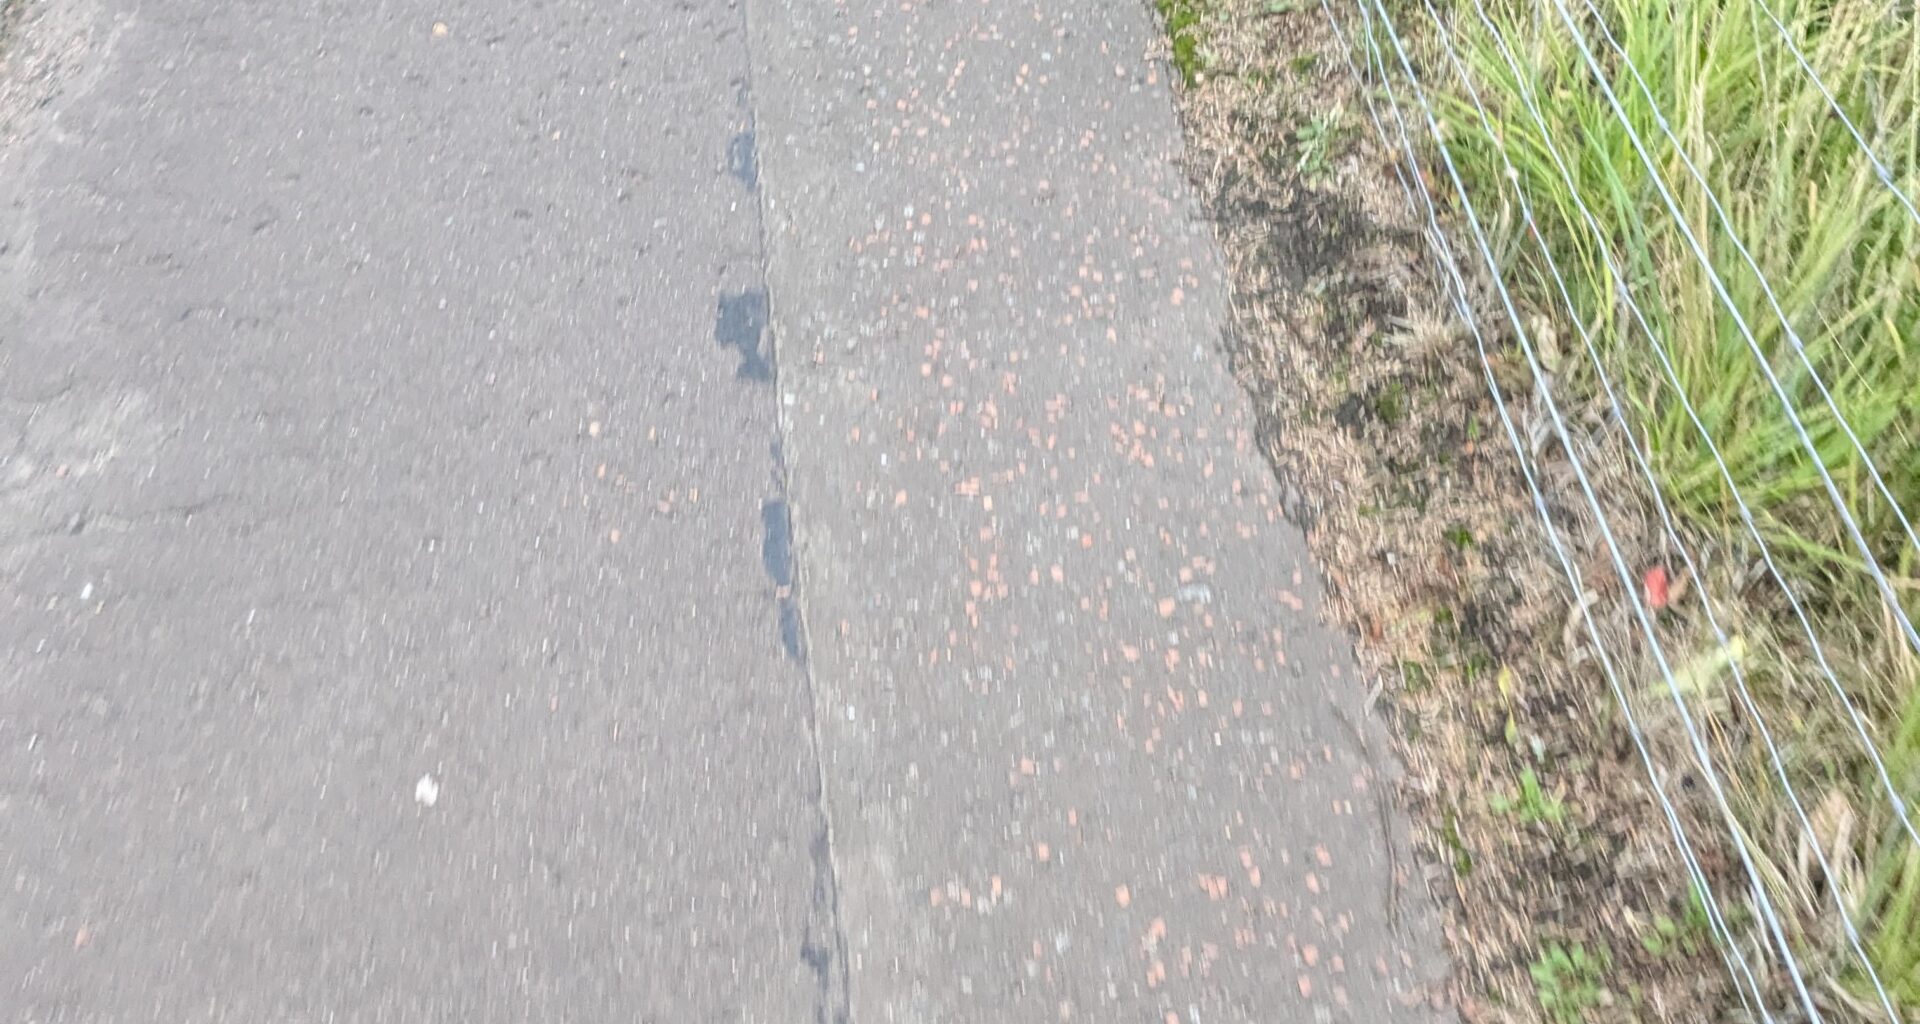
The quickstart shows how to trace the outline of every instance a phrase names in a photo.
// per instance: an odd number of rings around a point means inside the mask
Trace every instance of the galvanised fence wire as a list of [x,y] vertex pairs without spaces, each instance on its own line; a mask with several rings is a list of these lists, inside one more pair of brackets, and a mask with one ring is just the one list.
[[[1918,959],[1908,952],[1920,840],[1911,813],[1916,576],[1912,513],[1920,307],[1920,211],[1916,211],[1920,32],[1910,7],[1758,0],[1697,0],[1653,6],[1634,0],[1321,0],[1415,221],[1424,227],[1439,283],[1467,331],[1567,591],[1738,998],[1730,1016],[1763,1021],[1920,1020]],[[1644,577],[1621,516],[1646,517],[1690,586],[1693,630],[1677,631]],[[1867,872],[1859,843],[1815,822],[1835,776],[1876,812]],[[1814,737],[1766,674],[1807,680],[1838,729]],[[1774,428],[1791,457],[1729,458],[1752,423]],[[1580,339],[1578,366],[1565,366],[1541,336],[1543,318]],[[1778,628],[1772,652],[1792,667],[1762,666],[1747,638],[1759,619]],[[1784,831],[1756,822],[1749,775],[1763,779]],[[1740,735],[1731,743],[1708,702],[1718,692],[1736,709]],[[1805,860],[1811,885],[1787,885],[1781,864]],[[1802,489],[1783,498],[1768,470],[1796,473]],[[1705,378],[1688,362],[1706,345],[1721,362]],[[1672,742],[1651,736],[1650,713],[1678,726]],[[1526,370],[1520,389],[1495,370],[1516,357]],[[1756,163],[1745,179],[1715,166],[1739,158]],[[1705,798],[1675,791],[1681,776],[1699,779]],[[1716,389],[1733,378],[1745,384],[1734,403]],[[1628,472],[1594,463],[1623,454]],[[1776,223],[1768,208],[1800,211]]]

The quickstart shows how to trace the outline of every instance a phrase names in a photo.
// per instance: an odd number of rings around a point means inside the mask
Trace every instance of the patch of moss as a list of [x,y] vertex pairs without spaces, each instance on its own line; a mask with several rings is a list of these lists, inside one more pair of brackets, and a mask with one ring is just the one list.
[[1379,421],[1390,427],[1396,426],[1405,420],[1407,413],[1407,403],[1404,385],[1397,380],[1389,383],[1374,397],[1374,411]]

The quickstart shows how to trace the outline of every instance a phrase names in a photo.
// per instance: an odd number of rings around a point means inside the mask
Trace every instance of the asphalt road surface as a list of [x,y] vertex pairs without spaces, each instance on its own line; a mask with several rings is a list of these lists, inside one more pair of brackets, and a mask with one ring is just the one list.
[[1436,1020],[1434,932],[1346,642],[1318,622],[1316,581],[1219,350],[1225,292],[1215,244],[1175,166],[1180,140],[1148,8],[1127,0],[467,0],[35,0],[15,35],[0,85],[0,1020],[26,1022],[1300,1022]]

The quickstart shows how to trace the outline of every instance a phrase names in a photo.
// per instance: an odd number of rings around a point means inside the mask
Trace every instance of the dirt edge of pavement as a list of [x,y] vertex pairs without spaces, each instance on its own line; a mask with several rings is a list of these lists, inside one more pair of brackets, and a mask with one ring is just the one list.
[[[1233,311],[1224,348],[1261,419],[1261,445],[1329,583],[1329,615],[1352,636],[1408,770],[1402,794],[1455,964],[1454,998],[1468,1022],[1711,1021],[1733,1000],[1612,695],[1589,653],[1469,338],[1447,306],[1389,156],[1379,144],[1343,52],[1319,4],[1268,0],[1160,0],[1161,13],[1202,37],[1192,49],[1164,48],[1187,134],[1187,170],[1216,228],[1231,276]],[[1557,525],[1580,542],[1593,539],[1551,451],[1538,454]],[[1654,552],[1647,509],[1619,509],[1631,550]],[[1515,418],[1531,422],[1533,398],[1520,380],[1506,381]],[[1680,807],[1689,819],[1703,812],[1696,800]],[[1708,859],[1710,878],[1726,866]]]

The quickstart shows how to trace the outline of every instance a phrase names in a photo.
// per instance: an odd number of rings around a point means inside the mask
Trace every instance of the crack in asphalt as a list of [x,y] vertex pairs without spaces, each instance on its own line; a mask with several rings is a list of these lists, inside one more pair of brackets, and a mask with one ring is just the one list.
[[811,797],[818,824],[808,849],[813,876],[809,915],[798,945],[798,954],[814,981],[814,1024],[848,1024],[851,1017],[847,946],[841,915],[838,876],[833,853],[833,818],[828,805],[819,690],[808,651],[796,517],[787,489],[788,424],[781,401],[778,334],[772,330],[772,298],[765,284],[769,257],[764,194],[761,188],[754,86],[754,36],[747,6],[738,7],[747,60],[739,98],[746,126],[728,143],[728,171],[750,195],[761,287],[720,299],[715,335],[722,345],[738,349],[742,358],[739,377],[769,383],[777,435],[770,447],[773,495],[763,503],[763,565],[774,585],[782,647],[797,666],[804,681],[809,718],[807,729],[814,770]]

